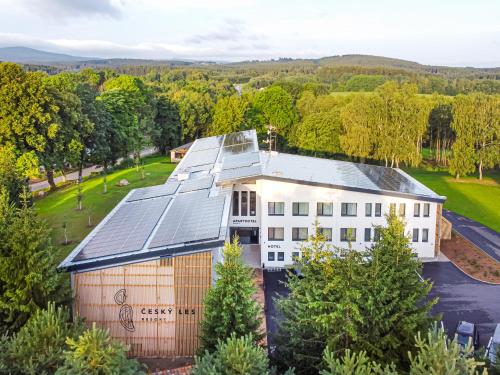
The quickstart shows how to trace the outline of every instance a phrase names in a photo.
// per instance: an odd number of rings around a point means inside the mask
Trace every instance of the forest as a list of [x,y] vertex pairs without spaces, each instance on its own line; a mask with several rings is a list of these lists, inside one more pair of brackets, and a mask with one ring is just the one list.
[[263,141],[270,125],[276,131],[279,151],[376,163],[392,167],[421,165],[423,153],[433,164],[447,168],[456,178],[477,172],[481,180],[484,171],[497,167],[500,156],[500,82],[494,73],[469,73],[465,69],[458,78],[453,70],[433,74],[420,70],[389,67],[318,65],[295,61],[181,67],[161,66],[127,66],[101,70],[64,71],[54,74],[31,70],[12,63],[0,63],[0,144],[3,163],[16,167],[3,169],[0,177],[3,185],[8,184],[11,198],[18,196],[26,179],[43,172],[54,189],[54,173],[63,173],[70,167],[81,169],[91,163],[111,167],[119,158],[134,154],[136,163],[140,163],[139,152],[151,144],[164,154],[171,148],[199,137],[255,128]]

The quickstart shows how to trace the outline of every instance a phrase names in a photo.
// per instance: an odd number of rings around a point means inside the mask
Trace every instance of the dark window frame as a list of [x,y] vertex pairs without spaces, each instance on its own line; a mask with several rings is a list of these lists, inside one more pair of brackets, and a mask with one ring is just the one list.
[[[324,216],[328,217],[333,216],[333,202],[317,202],[317,216]],[[328,214],[325,214],[324,211],[325,211],[324,208],[326,206],[330,206],[331,210],[329,211],[332,213]]]
[[249,216],[256,216],[256,210],[257,206],[256,201],[256,192],[254,191],[250,191],[249,194]]
[[[343,242],[356,242],[356,228],[340,228],[340,241]],[[351,238],[348,238],[349,230],[351,230]]]
[[[351,202],[342,202],[341,205],[341,216],[346,217],[357,217],[357,203]],[[354,206],[355,208],[355,213],[353,214],[349,214],[349,207],[351,207]]]
[[414,212],[413,217],[420,217],[420,203],[414,203]]
[[[318,227],[318,230],[320,234],[324,237],[326,242],[332,242],[333,240],[333,228],[329,227]],[[330,236],[329,237],[324,234],[325,229],[326,230],[329,230],[330,234]]]
[[[268,227],[268,241],[284,241],[284,227]],[[276,229],[282,229],[282,236],[281,238],[277,238],[276,235]],[[273,235],[271,237],[271,230]]]
[[270,252],[272,251],[268,251],[268,255],[267,260],[270,261],[275,261],[276,257],[275,259],[275,253],[274,251]]
[[[308,238],[308,228],[306,227],[292,227],[292,241],[306,241]],[[305,229],[306,230],[306,234],[305,238],[300,238],[300,232],[301,229]]]
[[372,203],[365,203],[365,217],[371,217],[372,215],[373,210],[372,212],[372,210],[373,206],[372,208]]
[[[371,242],[372,240],[372,228],[365,228],[364,231],[364,242]],[[367,235],[368,233],[368,237]]]
[[[429,242],[429,229],[427,228],[423,228],[422,231],[422,242],[427,242],[425,243]],[[425,232],[425,236],[424,234]]]
[[[292,216],[309,216],[309,202],[293,202],[292,205]],[[301,209],[300,209],[303,205],[307,205],[307,212],[306,214],[300,213]],[[297,211],[296,209],[297,207]]]
[[375,203],[375,207],[374,214],[375,217],[381,217],[382,215],[382,203]]
[[413,243],[419,242],[419,229],[417,228],[413,228],[412,235],[412,242],[415,242]]
[[[274,202],[268,202],[268,216],[284,216],[285,206],[284,202],[272,201]],[[276,208],[277,204],[282,204],[283,208],[283,213],[276,213]],[[271,206],[272,208],[272,210],[271,210]]]
[[406,215],[406,203],[400,203],[399,205],[398,212],[398,216],[401,217],[405,217]]
[[239,191],[233,191],[233,201],[232,216],[239,216],[240,211],[239,210]]
[[248,216],[248,192],[246,191],[241,191],[240,213],[240,216]]
[[430,203],[424,203],[423,213],[423,217],[430,217]]
[[277,261],[284,261],[284,252],[280,251],[281,252],[277,252]]

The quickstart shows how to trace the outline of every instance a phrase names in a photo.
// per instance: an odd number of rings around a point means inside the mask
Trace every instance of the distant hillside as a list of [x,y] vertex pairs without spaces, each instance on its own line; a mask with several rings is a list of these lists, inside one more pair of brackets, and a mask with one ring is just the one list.
[[95,58],[83,57],[57,53],[48,52],[26,47],[4,47],[0,49],[0,61],[7,61],[19,63],[43,64],[52,63],[66,63],[90,60]]

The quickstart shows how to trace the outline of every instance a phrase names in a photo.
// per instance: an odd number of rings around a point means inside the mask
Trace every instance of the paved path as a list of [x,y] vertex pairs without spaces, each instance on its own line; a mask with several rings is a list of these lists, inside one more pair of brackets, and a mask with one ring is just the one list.
[[495,259],[500,262],[500,233],[497,232],[475,221],[450,211],[443,209],[443,216],[452,223],[452,228],[457,232]]
[[[34,192],[45,189],[50,187],[47,180],[42,181],[30,184],[30,190]],[[95,166],[88,167],[83,169],[83,177],[87,177],[94,172],[100,172],[102,169],[102,167]],[[78,179],[78,171],[74,172],[66,174],[66,181],[74,181]],[[156,153],[155,149],[151,148],[152,149],[146,149],[141,152],[141,156],[146,156]],[[56,184],[60,184],[63,180],[63,176],[59,176],[54,178]],[[120,158],[117,163],[118,164],[121,162],[122,158]]]
[[450,262],[424,263],[423,274],[424,278],[432,280],[434,284],[430,294],[431,298],[437,297],[440,299],[433,309],[433,313],[443,313],[442,319],[446,330],[451,337],[454,333],[457,325],[460,319],[477,324],[481,344],[485,346],[493,333],[497,323],[500,323],[500,285],[493,285],[480,282],[473,279],[464,274],[459,270]]

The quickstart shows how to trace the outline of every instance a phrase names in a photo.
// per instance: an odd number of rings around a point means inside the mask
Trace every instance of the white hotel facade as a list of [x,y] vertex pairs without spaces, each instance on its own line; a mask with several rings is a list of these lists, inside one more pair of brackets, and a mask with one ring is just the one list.
[[198,348],[199,324],[203,315],[203,300],[215,277],[214,264],[220,260],[224,243],[237,233],[244,248],[243,257],[251,267],[278,268],[292,264],[295,256],[300,256],[300,247],[314,231],[316,221],[331,245],[361,250],[371,245],[377,238],[376,226],[386,225],[384,215],[392,209],[402,217],[414,251],[420,258],[436,258],[439,252],[442,203],[446,200],[399,169],[258,150],[257,132],[251,130],[222,136],[198,139],[191,146],[165,184],[132,190],[61,263],[59,269],[70,272],[74,296],[74,313],[110,331],[111,336],[130,345],[132,356],[164,357],[193,356]]

